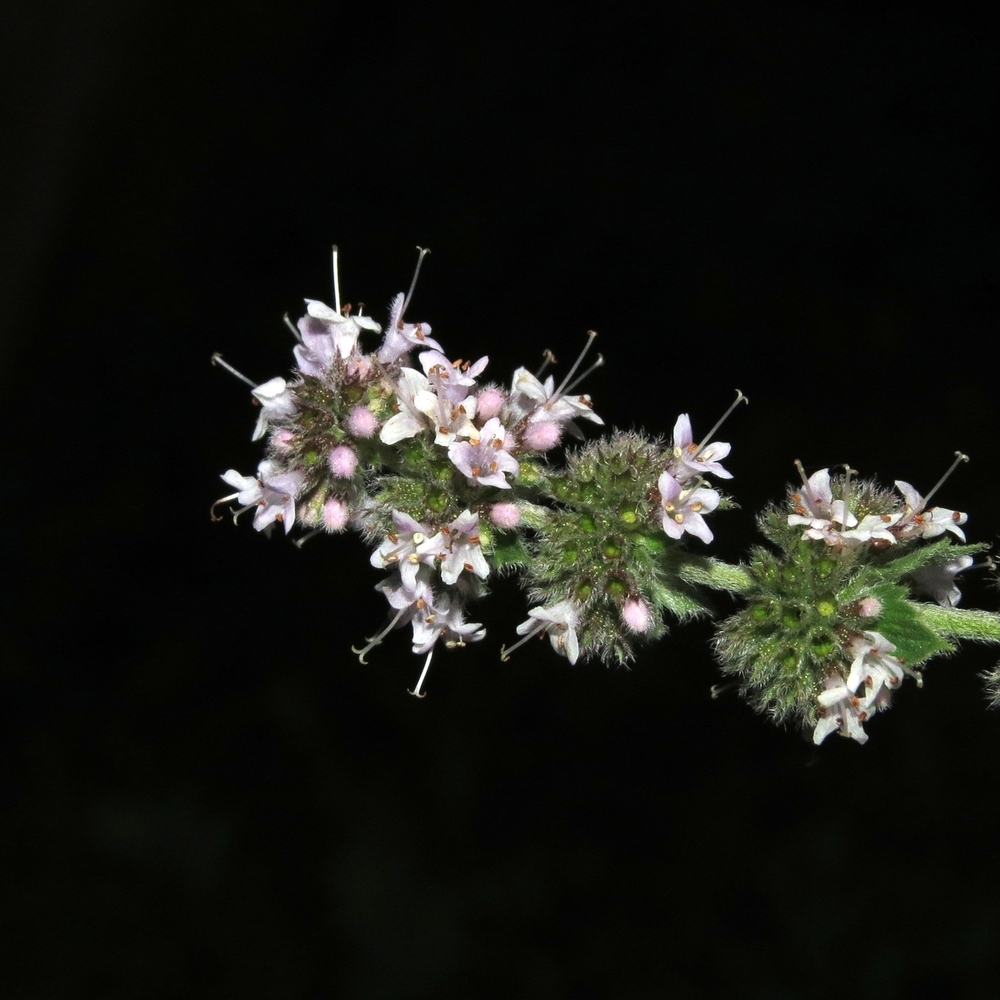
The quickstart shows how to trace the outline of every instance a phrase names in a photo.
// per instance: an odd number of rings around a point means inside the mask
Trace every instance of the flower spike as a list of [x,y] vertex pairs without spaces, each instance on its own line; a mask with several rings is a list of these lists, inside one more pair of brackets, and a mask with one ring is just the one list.
[[[454,650],[484,640],[485,630],[470,610],[500,575],[516,575],[529,596],[527,618],[517,626],[518,640],[500,648],[503,662],[531,638],[548,639],[554,653],[575,665],[596,659],[623,666],[666,632],[666,623],[711,614],[706,588],[730,592],[743,606],[717,626],[714,643],[725,679],[711,695],[734,686],[757,709],[779,723],[793,723],[818,744],[835,732],[864,744],[868,726],[911,678],[919,686],[926,663],[964,637],[1000,643],[1000,615],[959,608],[961,576],[987,546],[965,542],[965,513],[929,506],[935,493],[965,455],[956,452],[956,463],[926,497],[900,479],[893,493],[847,467],[806,472],[796,460],[800,483],[758,520],[770,547],[756,547],[743,565],[705,556],[700,545],[715,543],[710,516],[736,505],[707,481],[734,478],[722,464],[732,447],[714,437],[746,397],[741,391],[708,433],[695,440],[689,413],[677,415],[671,439],[615,430],[587,441],[578,423],[604,424],[579,386],[605,359],[592,353],[594,330],[566,374],[556,382],[549,350],[535,374],[520,366],[510,378],[483,383],[489,355],[470,343],[450,352],[432,337],[430,324],[405,320],[428,249],[420,248],[408,291],[393,296],[385,325],[341,299],[338,246],[331,247],[332,305],[308,298],[299,321],[284,318],[295,339],[292,371],[257,384],[215,354],[211,361],[245,383],[258,410],[253,436],[266,450],[251,476],[229,468],[221,477],[233,491],[211,506],[213,521],[227,505],[235,522],[250,511],[255,532],[292,534],[294,543],[355,531],[371,547],[370,564],[383,575],[374,588],[389,605],[386,620],[356,653],[361,663],[397,629],[423,664],[411,695],[422,700],[436,649]],[[1000,664],[987,680],[1000,708]],[[383,335],[374,349],[364,342],[368,332]],[[567,434],[583,443],[559,452]]]

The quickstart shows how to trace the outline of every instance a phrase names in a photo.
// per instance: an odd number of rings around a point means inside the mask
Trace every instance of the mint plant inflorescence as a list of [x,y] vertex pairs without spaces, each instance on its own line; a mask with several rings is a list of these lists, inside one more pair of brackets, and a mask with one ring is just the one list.
[[266,456],[252,477],[230,470],[221,476],[235,491],[216,503],[237,503],[234,519],[251,510],[257,531],[301,527],[308,536],[357,530],[372,547],[371,564],[387,573],[376,586],[390,605],[386,627],[355,651],[362,660],[395,629],[410,626],[413,652],[426,658],[413,694],[420,696],[435,649],[479,642],[486,632],[469,610],[497,573],[517,573],[530,597],[528,613],[504,659],[532,637],[548,638],[554,650],[572,663],[594,657],[619,665],[632,659],[637,645],[663,636],[665,616],[680,621],[708,613],[703,589],[725,590],[746,602],[744,608],[718,625],[715,646],[723,671],[737,678],[745,698],[776,721],[810,729],[817,744],[835,730],[864,743],[866,719],[888,705],[895,689],[936,654],[951,652],[956,637],[1000,642],[1000,615],[959,610],[957,577],[987,545],[964,543],[965,514],[930,506],[908,483],[896,482],[897,493],[823,469],[802,481],[784,508],[770,507],[759,520],[771,548],[756,548],[745,565],[731,565],[705,555],[713,512],[734,506],[713,481],[733,478],[723,465],[731,445],[721,442],[695,438],[688,414],[678,416],[670,440],[619,431],[567,450],[561,465],[550,458],[568,435],[583,441],[579,423],[604,424],[578,386],[603,359],[579,371],[595,335],[558,386],[545,361],[536,373],[518,367],[509,383],[483,382],[489,358],[452,361],[427,324],[405,320],[413,289],[392,299],[386,327],[341,302],[334,250],[334,307],[312,300],[296,325],[293,376],[255,384],[216,356],[214,360],[248,383],[259,413],[252,439],[267,438]]

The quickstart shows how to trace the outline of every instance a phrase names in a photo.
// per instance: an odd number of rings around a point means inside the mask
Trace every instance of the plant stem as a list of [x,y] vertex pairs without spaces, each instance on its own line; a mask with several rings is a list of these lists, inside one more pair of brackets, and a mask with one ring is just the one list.
[[982,610],[968,610],[942,607],[936,604],[913,602],[912,605],[924,624],[941,636],[952,638],[961,638],[994,643],[1000,642],[1000,615]]

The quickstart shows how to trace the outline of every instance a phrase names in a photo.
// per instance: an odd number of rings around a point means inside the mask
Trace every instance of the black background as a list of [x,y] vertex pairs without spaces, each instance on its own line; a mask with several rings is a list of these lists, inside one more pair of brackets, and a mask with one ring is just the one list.
[[[754,511],[782,493],[796,457],[812,469],[849,461],[860,472],[929,489],[958,447],[973,455],[938,499],[970,513],[969,540],[992,540],[997,513],[995,352],[997,50],[978,22],[888,5],[860,16],[833,5],[715,3],[526,15],[354,9],[330,3],[222,6],[105,2],[27,7],[4,30],[3,272],[0,276],[5,568],[0,768],[4,995],[18,998],[228,996],[389,998],[444,996],[644,997],[973,996],[1000,943],[995,812],[1000,716],[987,714],[977,674],[997,659],[981,648],[933,666],[922,692],[908,684],[862,746],[831,737],[821,748],[770,725],[733,697],[711,701],[710,624],[679,629],[625,671],[568,663],[534,647],[501,665],[497,651],[524,616],[524,599],[508,581],[479,610],[490,632],[483,644],[436,659],[424,702],[406,696],[421,666],[398,634],[360,666],[348,649],[385,620],[375,572],[355,538],[317,539],[303,549],[207,518],[228,467],[249,473],[259,460],[246,388],[208,364],[214,350],[260,382],[287,369],[292,342],[280,319],[306,296],[330,301],[329,244],[341,245],[343,295],[382,319],[392,295],[408,286],[417,245],[433,248],[408,317],[429,321],[451,356],[491,356],[488,374],[500,380],[550,347],[565,361],[593,327],[609,364],[587,386],[607,424],[666,434],[680,411],[705,430],[740,387],[751,399],[726,428],[739,511],[715,517],[716,553],[735,560],[752,540]],[[966,604],[997,607],[987,579],[969,578]]]

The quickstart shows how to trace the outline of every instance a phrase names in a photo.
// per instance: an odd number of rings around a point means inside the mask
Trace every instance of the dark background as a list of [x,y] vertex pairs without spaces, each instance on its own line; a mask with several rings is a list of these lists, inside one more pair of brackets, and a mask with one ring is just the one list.
[[[409,316],[430,322],[452,356],[490,355],[492,378],[535,363],[544,346],[570,357],[592,327],[609,364],[587,386],[608,424],[668,433],[679,411],[705,430],[740,388],[752,399],[725,430],[739,511],[715,518],[716,553],[735,560],[752,540],[754,511],[781,494],[797,457],[813,468],[840,463],[927,491],[959,447],[972,455],[939,500],[970,513],[969,540],[991,540],[998,507],[995,466],[996,44],[978,22],[888,5],[860,16],[831,5],[713,3],[669,6],[653,19],[623,5],[598,15],[378,13],[327,3],[234,7],[104,1],[85,5],[35,5],[4,17],[0,380],[6,500],[0,734],[3,994],[15,998],[237,996],[384,998],[441,996],[640,997],[972,996],[1000,947],[995,810],[1000,716],[987,714],[977,673],[997,660],[987,649],[934,665],[922,692],[908,684],[862,746],[832,738],[818,751],[796,733],[777,731],[733,697],[711,701],[710,624],[678,630],[625,671],[568,663],[534,647],[502,665],[497,654],[526,609],[510,581],[480,608],[488,639],[434,662],[426,701],[406,696],[421,666],[398,634],[360,666],[348,649],[385,620],[375,572],[355,538],[317,539],[303,549],[207,518],[228,467],[249,473],[259,460],[246,388],[208,364],[215,350],[259,382],[286,370],[292,342],[280,319],[306,296],[330,300],[329,244],[341,245],[343,295],[383,319],[391,295],[407,286],[418,245],[432,248]],[[997,607],[987,579],[970,577],[966,604]]]

